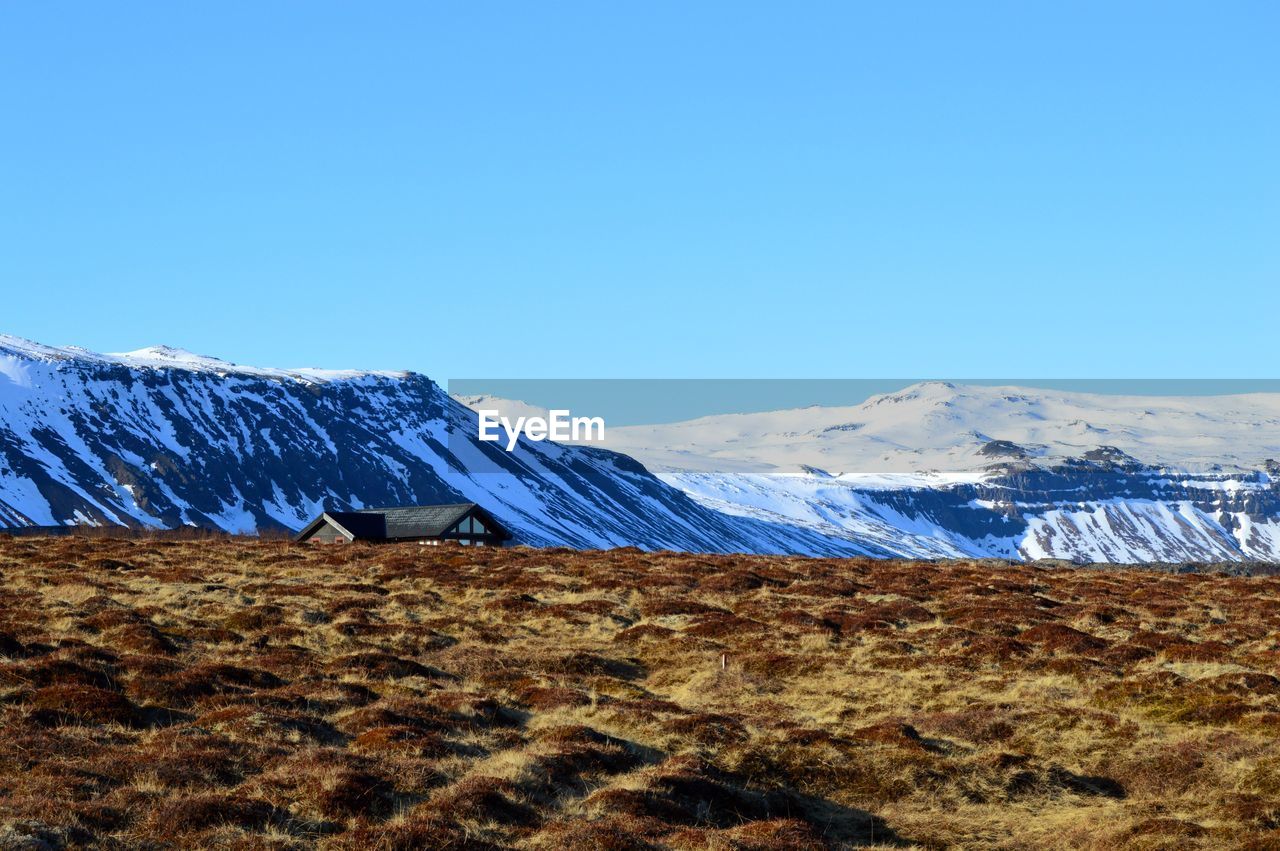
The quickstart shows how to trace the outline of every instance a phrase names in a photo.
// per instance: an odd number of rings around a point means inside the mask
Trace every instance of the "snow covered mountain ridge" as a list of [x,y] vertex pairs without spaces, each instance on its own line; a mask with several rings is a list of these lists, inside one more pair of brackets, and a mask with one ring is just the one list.
[[233,375],[296,380],[314,383],[321,383],[365,376],[402,377],[408,373],[401,372],[345,370],[301,369],[274,369],[238,365],[213,357],[195,354],[184,349],[163,345],[152,346],[126,353],[98,353],[78,347],[52,347],[10,335],[0,334],[0,358],[12,361],[33,361],[54,364],[66,362],[123,366],[134,370],[157,369],[176,369],[220,375]]
[[[477,439],[477,415],[419,373],[249,368],[163,346],[112,356],[0,337],[0,527],[121,524],[136,527],[196,526],[238,532],[299,528],[322,509],[467,501],[483,504],[525,543],[585,548],[628,545],[696,551],[919,557],[1061,558],[1100,561],[1280,561],[1280,463],[1245,469],[1245,459],[1268,452],[1276,436],[1269,397],[1210,398],[1199,413],[1141,396],[1143,408],[1188,418],[1166,430],[1123,411],[1086,414],[1085,424],[1116,440],[1067,444],[1055,415],[1088,406],[1081,399],[1038,401],[1010,389],[921,386],[848,409],[808,409],[636,430],[627,437],[684,436],[686,442],[638,444],[637,454],[657,468],[663,458],[697,462],[663,467],[657,476],[629,456],[593,447],[521,441],[513,453]],[[1132,456],[1116,446],[1157,446],[1168,460],[1200,459],[1206,470],[1194,472]],[[1234,435],[1233,456],[1216,459],[1224,435]],[[892,467],[858,471],[862,458],[879,459]]]
[[513,453],[477,440],[476,414],[448,397],[435,383],[417,373],[266,369],[245,367],[163,346],[115,356],[44,346],[12,337],[0,337],[0,527],[82,524],[167,528],[193,526],[245,533],[274,529],[296,530],[322,510],[467,501],[482,504],[527,544],[581,547],[635,546],[713,552],[779,552],[886,553],[798,526],[724,514],[705,507],[624,456],[598,449],[521,441]]

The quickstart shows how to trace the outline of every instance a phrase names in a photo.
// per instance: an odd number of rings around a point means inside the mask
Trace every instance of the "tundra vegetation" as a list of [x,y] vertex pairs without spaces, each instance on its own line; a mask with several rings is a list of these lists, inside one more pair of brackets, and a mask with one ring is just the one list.
[[290,545],[284,542],[0,537],[0,847],[443,848],[762,849],[848,847],[1275,848],[1280,835],[1280,579],[1067,569],[975,562],[928,563],[554,550]]

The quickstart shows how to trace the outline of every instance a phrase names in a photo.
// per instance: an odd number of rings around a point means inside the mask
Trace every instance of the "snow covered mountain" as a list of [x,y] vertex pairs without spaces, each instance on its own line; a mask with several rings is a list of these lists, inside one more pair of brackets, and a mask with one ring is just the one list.
[[609,428],[605,446],[636,458],[648,467],[719,472],[788,473],[811,467],[839,473],[973,472],[1003,461],[1024,459],[1047,463],[1080,457],[1105,445],[1152,465],[1190,472],[1246,471],[1259,469],[1267,459],[1280,458],[1280,393],[1182,397],[1128,396],[925,382],[848,407],[812,407],[763,413],[720,415],[670,424]]
[[[1280,465],[1268,459],[1280,458],[1280,396],[1128,397],[930,382],[872,398],[860,406],[717,416],[672,424],[609,428],[605,445],[632,456],[704,505],[725,513],[789,524],[910,557],[990,557],[1111,562],[1280,560]],[[466,400],[471,404],[516,411],[530,407],[489,397]]]
[[614,447],[625,445],[657,470],[657,476],[628,456],[595,447],[522,442],[513,453],[477,439],[476,414],[423,376],[411,373],[246,368],[165,346],[112,356],[0,336],[0,527],[105,524],[151,527],[199,526],[237,532],[298,528],[324,508],[465,501],[482,503],[528,544],[582,547],[635,546],[700,551],[932,557],[1067,558],[1086,562],[1280,560],[1280,465],[1274,463],[1280,407],[1273,396],[1132,400],[1016,390],[922,385],[848,409],[809,409],[606,432]]
[[238,532],[298,528],[323,509],[462,501],[480,502],[526,543],[580,547],[635,546],[718,552],[813,552],[885,554],[882,550],[794,525],[723,514],[702,506],[625,456],[599,449],[524,442],[512,453],[476,439],[476,414],[448,397],[436,384],[420,374],[248,368],[162,346],[115,356],[48,346],[0,335],[0,526],[47,526],[80,523],[172,528],[188,525]]

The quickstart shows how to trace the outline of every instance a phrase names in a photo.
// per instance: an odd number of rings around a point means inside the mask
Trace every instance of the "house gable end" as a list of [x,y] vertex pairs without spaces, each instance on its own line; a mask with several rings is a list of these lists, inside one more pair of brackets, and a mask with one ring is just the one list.
[[302,542],[314,539],[318,536],[324,537],[325,530],[330,529],[343,537],[348,541],[353,541],[356,536],[326,512],[322,514],[295,536],[295,541]]
[[467,516],[473,517],[485,527],[487,534],[502,541],[512,540],[513,536],[511,532],[485,509],[478,505],[473,505]]
[[324,512],[296,536],[295,541],[322,540],[334,541],[338,535],[349,542],[358,540],[367,541],[386,540],[386,526],[384,518],[379,514],[359,512]]

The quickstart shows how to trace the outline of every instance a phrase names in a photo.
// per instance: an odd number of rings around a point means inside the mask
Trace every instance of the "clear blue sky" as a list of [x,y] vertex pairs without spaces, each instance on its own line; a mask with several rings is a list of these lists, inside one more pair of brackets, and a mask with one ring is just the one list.
[[1280,281],[1280,3],[1259,2],[671,2],[622,3],[334,2],[50,2],[0,4],[0,330],[48,342],[115,351],[164,342],[250,364],[414,369],[436,377],[948,377],[1274,377]]

